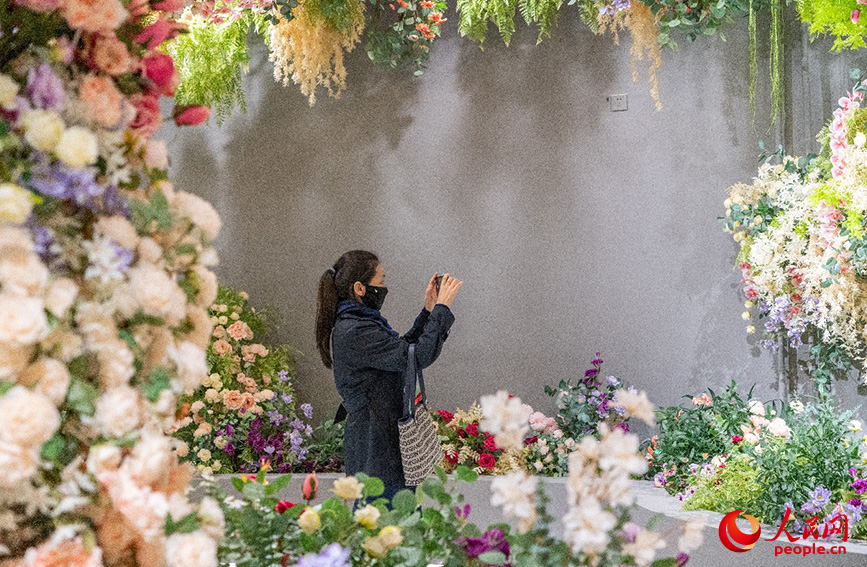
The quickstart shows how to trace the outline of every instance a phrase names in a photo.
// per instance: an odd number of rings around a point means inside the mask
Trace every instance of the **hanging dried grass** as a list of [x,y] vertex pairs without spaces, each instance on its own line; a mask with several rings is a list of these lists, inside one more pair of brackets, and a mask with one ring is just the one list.
[[619,32],[624,29],[628,29],[633,40],[630,50],[633,81],[639,81],[638,62],[647,59],[649,63],[648,72],[648,80],[650,87],[650,93],[658,111],[663,108],[659,95],[657,72],[662,64],[661,49],[658,41],[659,33],[657,18],[648,6],[638,1],[634,0],[629,8],[611,15],[603,14],[598,15],[598,34],[611,33],[614,37],[615,44],[619,44]]
[[290,80],[299,85],[302,93],[308,97],[310,107],[316,102],[316,89],[320,84],[327,89],[331,97],[338,98],[346,85],[346,70],[344,66],[344,51],[350,52],[358,42],[364,27],[363,3],[356,0],[348,0],[343,25],[338,26],[329,21],[314,9],[304,9],[313,2],[301,2],[293,9],[293,17],[289,22],[279,13],[277,25],[270,25],[271,49],[269,60],[273,62],[275,79],[288,86]]

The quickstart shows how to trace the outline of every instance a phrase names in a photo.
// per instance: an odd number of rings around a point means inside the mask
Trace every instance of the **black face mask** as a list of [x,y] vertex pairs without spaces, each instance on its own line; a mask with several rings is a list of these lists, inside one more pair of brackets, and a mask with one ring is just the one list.
[[363,304],[368,307],[377,311],[381,309],[388,291],[387,287],[383,287],[367,285],[365,294],[361,299]]

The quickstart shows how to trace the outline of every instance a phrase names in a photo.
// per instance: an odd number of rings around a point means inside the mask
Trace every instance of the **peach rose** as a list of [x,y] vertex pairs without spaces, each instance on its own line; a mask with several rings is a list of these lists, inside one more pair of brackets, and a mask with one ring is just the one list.
[[136,110],[136,115],[129,127],[143,135],[148,135],[152,134],[158,130],[162,121],[159,104],[157,96],[145,94],[136,94],[131,96],[129,100]]
[[227,331],[231,337],[237,340],[251,340],[254,336],[252,331],[246,323],[242,321],[237,321],[228,327]]
[[72,28],[92,32],[110,33],[119,27],[127,18],[129,14],[119,0],[65,0],[61,6],[61,13]]
[[219,339],[213,343],[212,347],[215,354],[222,355],[226,354],[232,351],[232,347],[228,342],[223,339]]
[[121,107],[122,95],[114,85],[114,81],[106,77],[100,77],[89,73],[82,81],[79,91],[80,98],[87,106],[89,114],[94,121],[105,127],[111,127],[118,123],[121,117]]
[[223,402],[226,407],[231,410],[237,410],[241,408],[243,403],[243,398],[241,393],[236,390],[228,390],[223,392]]
[[243,393],[245,394],[241,394],[242,398],[241,403],[241,409],[248,410],[254,406],[256,402],[252,394],[248,393]]
[[135,61],[133,57],[130,53],[125,43],[118,39],[114,34],[98,36],[95,40],[90,53],[91,59],[91,64],[100,70],[110,75],[116,76],[131,72],[135,66]]
[[37,548],[32,548],[28,550],[21,564],[22,566],[45,567],[102,567],[102,552],[97,546],[86,549],[81,540],[64,539],[58,542],[48,540]]

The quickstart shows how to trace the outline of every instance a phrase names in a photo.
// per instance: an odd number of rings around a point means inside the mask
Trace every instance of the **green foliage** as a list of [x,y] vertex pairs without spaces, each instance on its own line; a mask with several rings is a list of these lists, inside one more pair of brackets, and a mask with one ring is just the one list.
[[713,474],[696,474],[689,478],[688,486],[696,492],[685,501],[684,510],[698,510],[703,509],[723,513],[727,513],[741,508],[749,514],[755,515],[759,513],[758,502],[763,493],[756,479],[758,474],[752,457],[743,453],[738,453],[730,457],[722,468],[717,468]]
[[762,494],[758,502],[756,517],[762,521],[774,521],[783,513],[785,502],[790,501],[798,507],[807,500],[807,494],[819,485],[832,490],[832,502],[838,501],[851,478],[847,470],[859,463],[858,444],[848,427],[853,412],[837,410],[834,399],[827,397],[815,403],[807,404],[804,413],[788,416],[788,424],[791,429],[791,439],[772,438],[760,445],[761,449],[752,451],[757,469],[756,482],[761,486]]
[[0,0],[0,28],[3,32],[0,36],[0,72],[8,72],[8,65],[20,55],[29,49],[47,47],[50,41],[60,36],[62,32],[68,29],[65,21],[57,10],[51,13],[38,13],[24,7],[16,6],[15,0]]
[[658,15],[660,31],[659,41],[662,46],[677,47],[676,43],[671,37],[671,33],[676,31],[685,35],[687,41],[692,42],[702,35],[719,35],[724,42],[726,38],[720,28],[726,23],[732,22],[735,17],[749,14],[752,8],[757,10],[761,6],[755,5],[749,0],[641,0],[653,13]]
[[246,112],[246,105],[242,84],[242,72],[247,73],[249,66],[249,56],[247,44],[247,35],[252,28],[267,41],[265,16],[246,11],[242,17],[230,23],[215,25],[195,16],[189,26],[189,33],[182,34],[167,45],[167,50],[173,57],[182,80],[175,95],[179,104],[208,106],[213,108],[219,125],[237,108]]
[[[445,2],[439,1],[410,0],[401,4],[399,0],[389,2],[378,0],[369,0],[372,7],[367,13],[367,37],[366,50],[371,60],[378,66],[387,70],[394,70],[414,65],[416,77],[423,74],[423,69],[430,56],[430,50],[435,38],[441,35],[440,24],[431,20],[433,14],[441,15],[447,8]],[[429,33],[425,35],[416,26],[428,26]]]
[[515,16],[518,11],[527,24],[537,24],[539,31],[537,43],[550,36],[551,30],[556,24],[559,11],[563,4],[563,0],[457,0],[457,10],[460,15],[459,30],[462,36],[466,36],[483,47],[487,30],[488,21],[493,23],[497,28],[505,44],[508,46],[515,31]]
[[[671,492],[680,492],[686,485],[690,472],[685,465],[706,463],[718,455],[728,454],[734,446],[731,436],[743,434],[739,425],[750,422],[747,402],[739,395],[736,382],[732,382],[724,391],[718,394],[708,389],[711,405],[682,405],[659,408],[656,413],[659,430],[658,440],[649,448],[652,453],[648,475],[652,477],[656,473],[676,469],[668,480],[667,489]],[[746,397],[748,401],[752,394],[752,387]],[[692,399],[690,395],[684,398]]]
[[333,420],[327,420],[314,429],[313,433],[307,444],[308,452],[305,462],[305,472],[338,472],[343,470],[342,458],[343,454],[345,422],[335,424]]
[[847,49],[854,50],[867,46],[864,36],[867,31],[867,18],[860,18],[853,23],[851,17],[853,10],[863,8],[854,0],[797,0],[797,7],[801,20],[809,25],[810,33],[814,35],[828,35],[834,38],[833,50],[840,51]]

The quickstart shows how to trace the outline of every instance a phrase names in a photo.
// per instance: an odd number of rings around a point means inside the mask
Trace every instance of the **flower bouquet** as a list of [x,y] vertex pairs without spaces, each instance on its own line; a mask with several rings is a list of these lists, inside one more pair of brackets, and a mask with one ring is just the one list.
[[183,397],[178,420],[172,428],[173,434],[182,441],[181,455],[206,474],[222,472],[256,472],[266,461],[275,472],[288,472],[305,462],[307,451],[305,442],[313,432],[312,426],[301,419],[312,420],[313,414],[312,405],[300,404],[301,416],[296,412],[290,372],[291,364],[286,347],[267,347],[256,340],[267,332],[267,319],[248,305],[248,294],[221,286],[215,303],[210,306],[210,321],[214,326],[208,350],[209,375],[199,388]]
[[442,409],[432,413],[443,445],[444,459],[441,465],[446,472],[452,472],[460,465],[470,466],[477,474],[490,475],[505,474],[512,471],[522,470],[524,463],[522,451],[506,451],[497,445],[490,433],[480,429],[481,407],[474,403],[468,411],[457,409],[455,414]]

